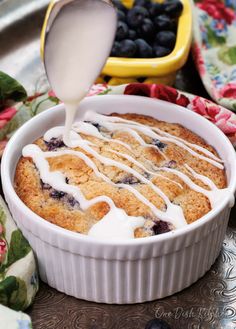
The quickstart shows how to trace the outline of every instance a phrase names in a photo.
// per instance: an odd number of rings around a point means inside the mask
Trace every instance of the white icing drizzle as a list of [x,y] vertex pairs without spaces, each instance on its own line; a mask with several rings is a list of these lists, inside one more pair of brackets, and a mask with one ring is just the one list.
[[84,145],[79,145],[83,150],[89,153],[105,165],[108,166],[114,166],[133,175],[143,183],[148,185],[163,199],[167,206],[168,207],[171,203],[169,199],[163,191],[156,186],[154,184],[132,168],[124,164],[109,158],[105,157],[101,155],[90,147],[91,146],[86,145],[82,144]]
[[121,128],[123,132],[126,132],[130,134],[140,145],[145,147],[154,148],[167,160],[167,156],[159,149],[154,145],[148,144],[144,141],[142,137],[134,130],[130,129],[132,128],[127,128],[127,127],[123,125],[120,127],[119,125],[116,129],[116,126],[112,124],[106,124],[108,123],[103,124],[105,128],[106,128],[111,131],[121,130],[119,129]]
[[[96,158],[105,165],[115,166],[123,170],[124,171],[128,172],[134,176],[138,179],[143,183],[148,185],[162,198],[167,206],[167,213],[169,207],[176,208],[180,206],[173,205],[169,199],[163,192],[163,191],[142,175],[133,169],[124,164],[122,164],[119,162],[109,158],[105,157],[102,156],[85,143],[81,143],[81,137],[76,140],[77,139],[73,139],[72,143],[78,147],[82,148],[85,151],[89,153]],[[44,136],[44,138],[47,138],[52,136],[50,131],[50,134]],[[134,163],[135,161],[134,159],[130,160]],[[75,150],[72,154],[76,154]],[[145,167],[144,169],[146,171],[147,171]],[[177,212],[180,214],[180,211]],[[139,166],[140,168],[140,164],[138,164]],[[182,217],[184,217],[183,215],[182,213]],[[164,221],[164,216],[163,219]]]
[[[191,143],[187,141],[176,136],[170,134],[164,131],[159,128],[150,126],[149,128],[161,134],[162,135],[169,137],[172,139],[175,139],[180,141],[185,144],[198,150],[205,154],[209,157],[219,162],[223,163],[223,160],[216,156],[211,152],[203,147],[200,146],[196,144]],[[108,118],[108,120],[112,122],[122,122],[134,125],[136,126],[137,125],[143,127],[143,126],[146,127],[138,122],[121,118],[113,116]]]
[[[52,128],[45,133],[44,135],[44,139],[47,143],[48,142],[54,138],[63,138],[65,127],[61,126],[57,126],[57,127]],[[79,144],[91,145],[95,145],[94,144],[84,139],[82,139],[80,135],[75,132],[76,131],[71,130],[70,133],[69,137],[70,139],[70,144],[76,144],[79,140]]]
[[[50,185],[55,189],[72,195],[79,203],[82,210],[86,210],[93,205],[100,202],[106,202],[110,207],[109,211],[99,223],[95,224],[89,232],[89,235],[104,238],[121,238],[125,239],[130,238],[134,238],[134,230],[139,227],[143,226],[145,219],[141,217],[128,216],[123,209],[120,209],[116,207],[112,199],[106,196],[100,196],[87,201],[78,187],[66,184],[66,177],[62,173],[57,171],[51,173],[48,161],[44,158],[48,156],[54,156],[49,152],[44,152],[36,145],[32,144],[24,147],[23,152],[22,151],[24,157],[31,157],[33,160],[40,173],[40,176],[43,182]],[[85,162],[93,166],[92,162],[88,162],[88,158],[82,153],[80,153],[81,158],[83,158]],[[107,225],[107,221],[112,220],[111,223]]]
[[167,137],[174,139],[183,143],[189,146],[194,148],[203,153],[207,156],[213,159],[218,162],[223,163],[223,161],[218,157],[213,154],[213,153],[206,149],[196,144],[195,144],[188,142],[187,141],[176,136],[171,135],[168,133],[161,130],[162,129],[152,127],[153,130]]
[[211,204],[212,209],[213,208],[221,201],[223,197],[227,196],[229,191],[228,188],[222,189],[218,189],[218,188],[211,190],[207,190],[196,184],[186,175],[182,172],[175,169],[168,168],[164,167],[162,167],[162,170],[168,172],[170,172],[174,174],[183,180],[185,184],[187,184],[191,189],[196,191],[197,192],[201,193],[206,196],[209,200]]
[[[181,207],[171,204],[169,200],[162,191],[162,193],[168,203],[168,207],[166,212],[163,212],[157,208],[139,192],[134,188],[125,184],[116,184],[104,175],[98,171],[97,167],[91,159],[81,152],[70,150],[65,150],[53,152],[44,152],[36,145],[32,144],[24,147],[23,152],[23,157],[31,157],[39,171],[41,180],[55,189],[72,195],[80,204],[81,209],[85,210],[91,206],[99,202],[104,202],[108,203],[113,214],[116,207],[113,201],[109,197],[103,196],[97,197],[89,201],[85,199],[78,187],[69,185],[65,181],[65,177],[62,173],[55,171],[56,172],[51,172],[46,158],[55,157],[65,155],[73,155],[80,158],[93,170],[96,175],[105,181],[117,187],[121,187],[126,189],[133,193],[141,202],[147,205],[158,218],[171,223],[177,228],[178,228],[186,224]],[[139,178],[143,176],[137,173]],[[106,161],[111,159],[105,158]],[[127,219],[131,216],[127,215]]]
[[183,189],[183,187],[180,183],[176,182],[165,176],[160,174],[154,173],[156,172],[151,171],[148,169],[143,165],[133,158],[133,157],[126,154],[122,153],[109,149],[108,150],[108,151],[124,158],[136,165],[138,167],[150,174],[156,177],[160,177],[176,185],[182,189]]
[[[104,157],[100,155],[95,151],[88,147],[81,146],[87,152],[91,154],[105,165],[112,165],[118,167],[123,170],[130,173],[144,183],[148,185],[158,194],[162,197],[168,207],[165,213],[157,208],[147,199],[138,191],[135,188],[124,183],[115,184],[107,177],[101,173],[99,171],[97,167],[92,160],[83,153],[78,151],[70,150],[65,150],[53,152],[41,152],[44,158],[55,157],[65,155],[72,155],[76,156],[80,158],[93,170],[95,174],[106,182],[116,187],[120,187],[128,190],[132,193],[143,203],[150,208],[155,215],[164,221],[170,222],[176,227],[183,226],[186,222],[182,210],[179,206],[172,204],[168,197],[157,187],[151,182],[144,177],[133,169],[129,167],[114,160]],[[175,217],[172,219],[173,213],[175,213]],[[41,177],[42,181],[44,179]],[[50,185],[54,187],[54,185]]]
[[[175,138],[171,137],[164,137],[155,133],[152,128],[141,124],[137,124],[133,128],[134,124],[122,124],[115,122],[109,118],[117,119],[119,122],[118,118],[114,117],[109,117],[108,122],[107,124],[106,119],[105,121],[106,116],[96,113],[89,111],[86,114],[86,119],[88,119],[93,116],[93,117],[96,121],[102,125],[107,129],[112,131],[120,129],[123,130],[128,128],[129,129],[134,129],[152,138],[157,139],[161,141],[174,143],[175,144],[181,147],[187,151],[192,155],[206,161],[210,163],[216,167],[223,169],[224,167],[223,165],[216,161],[200,154],[196,152],[189,147],[184,143],[182,139],[176,140]],[[112,123],[110,123],[111,120]]]
[[102,239],[110,239],[112,236],[112,239],[130,239],[134,238],[134,231],[135,229],[144,225],[145,219],[141,217],[135,217],[129,216],[128,222],[126,219],[126,214],[123,209],[116,208],[113,213],[110,212],[104,216],[101,220],[94,225],[93,226],[88,233],[88,235],[96,237]]
[[[99,202],[106,202],[110,208],[109,212],[96,224],[92,227],[88,234],[94,236],[105,239],[110,238],[117,238],[121,239],[134,238],[134,230],[144,225],[145,219],[141,217],[128,216],[124,210],[116,207],[113,200],[109,197],[103,195],[89,200],[86,199],[78,186],[74,186],[66,183],[66,178],[62,173],[57,171],[51,172],[47,158],[69,155],[78,157],[84,161],[87,166],[91,168],[97,177],[117,188],[122,188],[127,190],[134,194],[136,198],[148,207],[156,217],[164,221],[171,223],[175,228],[179,228],[187,224],[181,207],[172,203],[167,195],[157,186],[150,180],[145,177],[146,172],[154,177],[160,177],[167,180],[183,189],[182,184],[156,172],[162,171],[171,173],[177,176],[194,191],[201,193],[208,198],[213,209],[224,198],[230,194],[229,189],[218,189],[211,179],[203,175],[199,174],[186,163],[185,167],[193,177],[201,181],[210,188],[209,190],[201,187],[192,181],[189,176],[176,169],[164,167],[155,167],[155,172],[149,169],[130,155],[105,147],[107,151],[120,157],[122,157],[142,170],[145,173],[142,174],[128,165],[108,157],[103,156],[95,150],[96,144],[82,138],[80,134],[97,138],[109,143],[116,143],[123,146],[133,154],[131,147],[126,143],[122,141],[105,136],[91,123],[96,122],[111,132],[119,130],[129,133],[139,144],[145,147],[154,147],[159,150],[162,155],[166,158],[168,157],[154,145],[146,143],[139,133],[158,140],[171,142],[181,147],[194,156],[206,161],[219,168],[223,169],[222,160],[209,151],[198,145],[192,144],[183,140],[179,137],[173,136],[154,127],[148,127],[136,122],[115,117],[110,117],[92,112],[86,112],[84,119],[90,122],[79,122],[75,123],[72,129],[64,133],[64,127],[54,127],[44,134],[44,140],[48,142],[53,138],[59,138],[63,137],[64,144],[72,149],[65,149],[49,152],[43,152],[37,145],[28,145],[23,150],[23,156],[32,158],[39,171],[42,181],[56,190],[62,191],[71,195],[78,201],[82,210],[86,210],[93,205]],[[89,154],[106,166],[114,166],[130,174],[151,188],[156,194],[162,198],[166,206],[166,211],[160,210],[134,187],[128,184],[122,183],[115,184],[105,175],[99,171],[94,161],[86,154]],[[232,206],[234,198],[231,192],[230,197],[230,205]],[[194,148],[204,154],[205,156],[194,151],[190,147]],[[73,149],[78,147],[86,153],[74,150]]]
[[208,187],[212,190],[216,190],[217,188],[217,187],[212,180],[207,177],[203,175],[199,174],[195,171],[187,164],[185,164],[185,166],[192,175],[194,178],[198,179],[204,183],[205,185],[210,186]]
[[92,136],[110,143],[115,143],[123,146],[131,151],[132,150],[130,146],[122,141],[113,139],[110,139],[105,137],[100,133],[98,129],[91,124],[83,122],[80,121],[80,122],[75,123],[75,125],[73,125],[72,129],[78,133],[82,133],[83,134]]
[[81,96],[75,103],[66,103],[66,113],[65,128],[63,134],[63,141],[65,144],[66,145],[72,147],[73,145],[73,141],[71,144],[72,139],[70,138],[71,132],[71,128],[74,121],[77,109],[79,103],[85,96],[87,92],[86,90],[84,94],[83,92]]
[[[94,137],[102,139],[105,141],[114,142],[114,139],[110,139],[106,138],[99,132],[97,128],[90,124],[83,122],[80,121],[73,126],[73,128],[76,132],[81,133],[88,135],[94,136]],[[139,144],[145,147],[155,148],[167,161],[167,156],[159,149],[154,145],[147,144],[139,134],[135,131],[129,128],[124,127],[121,131],[129,133]],[[130,150],[131,150],[131,147],[126,143],[119,141],[115,141],[123,146],[124,146]],[[108,127],[104,125],[103,125],[106,129]]]
[[[48,161],[46,160],[46,156],[42,150],[35,144],[31,144],[24,147],[22,153],[24,157],[31,157],[33,161],[40,173],[40,177],[45,184],[49,184],[51,186],[56,190],[61,191],[65,193],[71,194],[80,204],[81,209],[84,210],[99,202],[106,202],[111,208],[115,207],[113,200],[106,196],[98,197],[90,200],[86,200],[81,191],[79,187],[70,185],[66,183],[66,178],[61,172],[57,171],[51,172]],[[51,157],[51,152],[50,155]]]

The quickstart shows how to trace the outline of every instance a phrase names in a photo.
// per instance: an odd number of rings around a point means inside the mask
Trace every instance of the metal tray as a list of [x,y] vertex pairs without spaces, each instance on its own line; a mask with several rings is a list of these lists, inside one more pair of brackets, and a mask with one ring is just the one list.
[[[236,206],[232,212],[229,226],[221,253],[216,262],[205,276],[189,288],[168,298],[147,303],[134,305],[106,305],[93,303],[80,300],[62,294],[42,283],[39,292],[33,305],[28,311],[32,318],[34,329],[42,329],[46,328],[53,329],[67,328],[96,329],[144,329],[148,320],[157,317],[164,319],[174,329],[236,329],[236,220]],[[0,0],[0,69],[13,76],[21,82],[30,93],[34,93],[39,83],[46,87],[47,83],[43,66],[40,59],[39,50],[39,44],[40,30],[49,0]],[[194,93],[206,96],[204,89],[190,59],[186,66],[178,73],[175,87]]]

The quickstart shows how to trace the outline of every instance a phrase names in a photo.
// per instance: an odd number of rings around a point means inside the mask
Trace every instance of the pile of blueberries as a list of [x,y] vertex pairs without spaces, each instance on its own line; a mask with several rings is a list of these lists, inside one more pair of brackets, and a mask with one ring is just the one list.
[[171,53],[174,48],[176,41],[176,35],[178,19],[181,14],[184,6],[180,0],[166,0],[161,3],[154,2],[151,0],[135,0],[133,8],[129,10],[122,4],[120,0],[112,0],[118,11],[118,23],[115,41],[110,55],[116,57],[141,58],[148,58],[163,57]]

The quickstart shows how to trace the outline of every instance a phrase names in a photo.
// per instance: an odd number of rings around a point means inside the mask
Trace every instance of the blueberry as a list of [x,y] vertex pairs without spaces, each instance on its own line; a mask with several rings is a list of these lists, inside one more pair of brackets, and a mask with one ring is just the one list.
[[169,232],[170,231],[171,231],[169,226],[168,223],[161,220],[158,222],[156,222],[152,228],[152,229],[154,233],[154,235],[157,235]]
[[161,31],[156,34],[156,45],[160,45],[170,49],[173,49],[175,45],[176,41],[176,36],[174,32],[170,31]]
[[156,45],[153,48],[154,56],[157,57],[162,57],[166,56],[170,54],[172,50],[169,49],[165,47]]
[[118,184],[125,184],[132,185],[140,183],[140,181],[134,176],[130,174],[131,175],[126,175],[123,179],[115,183]]
[[130,29],[129,32],[129,39],[131,40],[135,40],[137,38],[137,34],[135,30]]
[[177,0],[169,0],[164,3],[164,7],[165,13],[169,16],[173,18],[176,18],[180,16],[183,10],[183,5],[181,1]]
[[135,54],[137,50],[137,46],[135,42],[131,40],[127,39],[120,42],[120,56],[123,57],[134,57]]
[[126,22],[126,15],[123,11],[119,10],[118,9],[117,14],[118,20],[121,21]]
[[175,26],[175,24],[173,22],[167,15],[164,14],[156,17],[155,16],[154,22],[155,28],[156,26],[157,31],[166,30],[173,30]]
[[141,6],[147,8],[149,8],[151,5],[152,4],[151,1],[145,0],[135,0],[133,7],[137,6]]
[[45,141],[45,143],[49,151],[52,151],[58,148],[64,147],[65,145],[63,141],[61,139],[57,138],[52,138],[49,142]]
[[[87,123],[88,123],[92,125],[96,128],[99,130],[97,131],[100,131],[102,126],[99,124],[95,122],[87,121],[84,122]],[[114,42],[117,43],[118,45],[118,42]]]
[[153,139],[152,142],[153,146],[154,145],[161,150],[162,150],[168,145],[164,143],[157,139]]
[[50,185],[45,183],[40,179],[40,182],[42,189],[46,190],[50,190],[51,188],[51,186]]
[[67,200],[68,204],[72,207],[79,207],[80,205],[78,201],[73,197],[72,196],[68,196]]
[[170,168],[176,168],[177,164],[178,163],[174,160],[170,160],[169,162],[165,164],[165,167]]
[[122,4],[120,0],[112,0],[113,3],[116,8],[124,12],[125,14],[127,12],[127,8]]
[[61,191],[58,191],[54,190],[50,193],[50,197],[52,197],[54,199],[60,199],[64,197],[66,193],[65,193]]
[[152,319],[154,320],[150,320],[146,325],[145,329],[171,329],[171,328],[164,320],[158,319]]
[[145,178],[149,180],[151,176],[148,172],[144,172],[143,175]]
[[128,11],[127,17],[127,21],[130,27],[136,28],[142,25],[144,19],[149,17],[149,14],[146,8],[140,6],[136,6]]
[[119,21],[117,25],[116,40],[121,41],[119,40],[123,40],[128,37],[129,31],[129,29],[126,23]]
[[116,40],[113,44],[110,56],[114,57],[118,57],[120,53],[120,43],[117,41]]
[[155,34],[155,28],[153,23],[149,18],[145,18],[143,21],[142,25],[138,28],[138,33],[140,37],[146,40],[152,40]]
[[153,57],[151,56],[153,55],[152,48],[145,40],[141,39],[137,39],[136,41],[135,39],[135,43],[137,47],[137,53],[140,58],[148,58]]
[[150,6],[149,11],[150,15],[153,17],[155,17],[163,13],[164,12],[164,8],[163,4],[159,3],[154,3]]

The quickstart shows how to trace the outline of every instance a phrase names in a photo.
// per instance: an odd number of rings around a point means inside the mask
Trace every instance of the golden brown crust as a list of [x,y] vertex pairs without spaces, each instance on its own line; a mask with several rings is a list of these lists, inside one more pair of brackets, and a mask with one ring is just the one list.
[[[15,188],[18,195],[27,206],[40,216],[53,223],[67,229],[86,234],[94,223],[101,219],[109,211],[109,206],[105,203],[98,203],[84,212],[78,207],[80,206],[68,197],[64,196],[58,199],[53,196],[53,190],[42,185],[38,172],[31,159],[22,157],[18,163],[15,175]],[[111,138],[122,140],[132,146],[132,152],[121,145],[112,142],[108,143],[90,136],[82,136],[97,145],[95,149],[102,155],[119,161],[143,174],[142,170],[127,160],[113,153],[109,152],[109,148],[119,152],[128,154],[150,169],[150,164],[157,166],[170,165],[169,161],[174,160],[174,167],[189,175],[187,170],[182,166],[186,163],[199,173],[209,177],[219,189],[226,187],[226,181],[225,172],[209,163],[193,156],[182,148],[174,144],[167,142],[167,147],[163,151],[168,159],[167,161],[157,149],[142,146],[131,136],[126,132],[116,131]],[[128,215],[137,216],[143,216],[147,219],[144,228],[137,229],[135,233],[136,237],[148,236],[153,234],[153,215],[148,207],[142,203],[130,192],[107,183],[97,177],[91,169],[80,158],[70,155],[65,155],[48,159],[51,171],[59,170],[66,176],[70,184],[79,186],[86,199],[91,199],[97,196],[106,195],[113,199],[117,207],[124,209]],[[206,196],[190,189],[182,180],[172,173],[159,171],[164,177],[152,177],[152,182],[164,191],[173,203],[181,206],[188,223],[194,222],[211,210],[210,202]],[[114,114],[114,115],[139,122],[150,126],[154,126],[190,142],[202,146],[217,155],[216,151],[202,139],[187,129],[177,124],[166,123],[143,115],[130,114],[122,115]],[[123,182],[130,179],[130,175],[118,168],[104,165],[90,155],[86,154],[94,161],[99,170],[115,183]],[[162,198],[155,193],[150,187],[144,184],[135,184],[134,187],[158,208],[165,211],[165,204]],[[43,151],[47,150],[47,146],[42,138],[35,142]],[[203,183],[189,176],[195,182],[199,185],[206,188]],[[150,138],[142,135],[146,142],[150,143]],[[172,182],[170,180],[180,183],[183,188]]]

